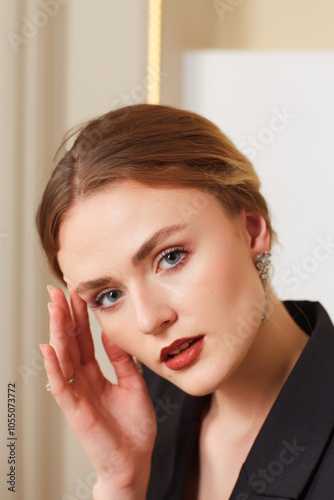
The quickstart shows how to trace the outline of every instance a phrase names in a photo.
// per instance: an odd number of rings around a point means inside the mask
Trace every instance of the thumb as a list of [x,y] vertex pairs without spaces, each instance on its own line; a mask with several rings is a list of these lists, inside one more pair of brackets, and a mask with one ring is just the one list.
[[134,385],[138,386],[138,382],[141,386],[143,383],[143,379],[140,375],[135,364],[133,357],[128,353],[120,348],[115,344],[111,340],[103,331],[102,334],[102,342],[107,355],[114,368],[118,380],[118,384],[122,387],[134,389]]

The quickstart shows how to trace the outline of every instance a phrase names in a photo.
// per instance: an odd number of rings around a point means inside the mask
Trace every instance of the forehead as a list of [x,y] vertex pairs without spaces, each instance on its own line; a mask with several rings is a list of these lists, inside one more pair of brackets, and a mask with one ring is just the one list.
[[190,232],[194,231],[200,222],[207,217],[209,212],[218,211],[223,215],[220,205],[215,198],[196,189],[186,188],[156,188],[148,187],[132,181],[123,181],[109,186],[75,205],[60,226],[58,260],[65,277],[72,281],[81,280],[95,275],[97,271],[103,273],[107,272],[110,267],[118,267],[131,258],[133,254],[142,244],[144,240],[163,227],[180,224],[185,224]]

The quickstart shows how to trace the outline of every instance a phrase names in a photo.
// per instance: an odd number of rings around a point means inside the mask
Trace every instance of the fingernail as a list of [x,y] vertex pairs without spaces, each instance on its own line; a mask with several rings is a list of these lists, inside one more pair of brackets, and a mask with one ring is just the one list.
[[50,310],[53,305],[53,303],[52,302],[48,302],[47,304],[48,308],[49,312]]
[[43,355],[43,344],[39,344],[39,347]]
[[47,289],[50,294],[50,291],[53,287],[53,285],[47,285]]

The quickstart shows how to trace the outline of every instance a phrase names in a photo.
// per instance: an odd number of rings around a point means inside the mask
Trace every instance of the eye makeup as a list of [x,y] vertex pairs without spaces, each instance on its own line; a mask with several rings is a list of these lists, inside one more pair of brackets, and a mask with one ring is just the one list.
[[[155,271],[160,274],[164,274],[176,271],[179,268],[184,265],[190,252],[189,250],[182,246],[174,246],[161,251],[155,260]],[[115,309],[124,293],[123,291],[109,287],[111,288],[106,288],[98,292],[96,296],[90,301],[90,306],[92,310],[109,311]],[[110,302],[110,306],[103,305],[103,301],[107,296],[112,294],[119,294],[119,296],[114,297],[115,302]],[[163,262],[167,263],[167,267],[162,267]],[[167,260],[169,257],[169,263]]]

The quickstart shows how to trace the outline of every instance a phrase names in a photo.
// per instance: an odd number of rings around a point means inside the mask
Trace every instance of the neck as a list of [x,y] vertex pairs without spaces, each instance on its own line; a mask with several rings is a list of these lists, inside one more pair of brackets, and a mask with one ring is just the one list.
[[227,381],[214,393],[210,410],[210,417],[220,424],[228,425],[232,436],[239,437],[249,434],[252,430],[261,426],[300,355],[307,342],[308,337],[292,319],[281,302],[276,298],[268,286],[268,293],[270,304],[274,306],[267,322],[262,323],[251,347],[243,361]]

